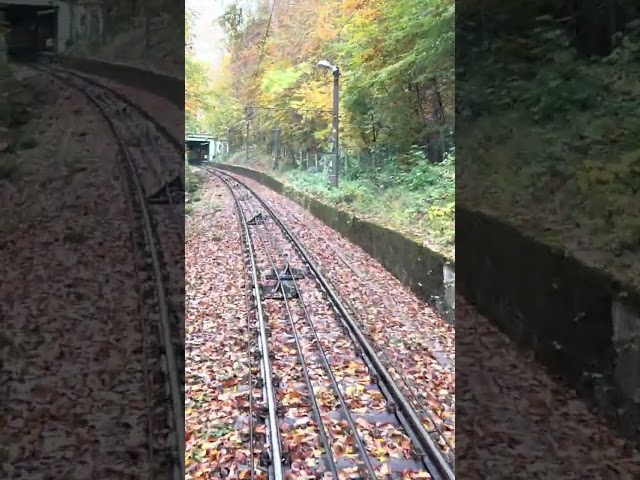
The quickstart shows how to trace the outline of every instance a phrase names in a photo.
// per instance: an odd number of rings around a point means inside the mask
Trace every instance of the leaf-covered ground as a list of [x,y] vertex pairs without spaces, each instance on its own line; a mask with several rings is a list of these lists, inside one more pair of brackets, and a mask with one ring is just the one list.
[[[187,259],[187,398],[186,402],[188,478],[204,478],[217,467],[226,467],[235,475],[244,478],[248,452],[246,417],[248,413],[246,311],[245,289],[239,280],[244,278],[240,238],[230,196],[217,180],[210,180],[203,186],[201,197],[190,218],[186,251]],[[454,397],[453,329],[445,324],[426,306],[355,246],[345,241],[315,220],[305,218],[311,223],[302,239],[345,298],[350,298],[354,311],[370,329],[373,341],[390,343],[386,351],[396,367],[402,371],[420,403],[431,408],[453,446]],[[365,413],[384,412],[384,400],[380,393],[367,388],[372,382],[363,363],[355,357],[350,341],[336,324],[330,309],[325,309],[323,298],[308,288],[303,297],[313,312],[314,323],[348,404],[363,417],[355,417],[370,455],[381,458],[404,458],[407,440],[393,425],[368,421]],[[285,422],[283,438],[292,456],[294,472],[310,468],[317,449],[318,434],[311,410],[297,392],[305,391],[300,363],[292,361],[297,355],[290,324],[271,312],[283,308],[278,302],[267,301],[265,308],[271,318],[274,367],[279,373],[284,387],[280,394],[288,414],[295,421]],[[296,322],[302,346],[326,427],[334,440],[334,453],[346,458],[355,454],[353,440],[347,433],[345,420],[335,417],[337,402],[318,356],[318,351],[305,322]],[[355,279],[337,281],[337,275],[345,275],[344,264],[326,244],[334,241],[368,278],[369,288],[363,289]],[[297,215],[307,215],[277,197],[271,199],[284,202],[277,207]],[[285,214],[284,219],[300,233],[300,220]],[[222,459],[220,449],[224,448],[227,453]],[[426,324],[429,338],[423,338]],[[304,312],[293,311],[295,318]],[[349,270],[346,279],[354,274]]]
[[23,479],[68,478],[144,478],[147,473],[147,407],[140,363],[141,324],[128,208],[112,139],[103,133],[109,128],[82,95],[62,90],[38,73],[16,68],[16,75],[24,84],[47,92],[46,101],[38,106],[29,127],[37,140],[32,149],[15,152],[16,166],[13,176],[0,179],[0,314],[2,325],[0,352],[3,413],[0,420],[2,478]]
[[115,91],[150,115],[168,131],[173,137],[179,141],[184,141],[184,112],[179,108],[166,100],[148,92],[101,77],[80,72],[78,72],[96,82]]
[[198,210],[193,213],[186,232],[185,265],[186,302],[185,307],[185,375],[186,479],[209,478],[220,478],[219,468],[227,468],[231,478],[248,478],[238,473],[239,467],[248,463],[249,450],[247,440],[236,427],[244,425],[246,432],[249,402],[246,390],[248,370],[247,308],[244,285],[244,267],[239,232],[231,198],[222,184],[213,182],[205,185]]
[[[296,281],[301,297],[287,302],[269,300],[265,302],[266,319],[272,330],[270,345],[274,356],[273,368],[280,381],[279,394],[286,408],[284,423],[293,424],[293,428],[285,430],[285,442],[293,459],[291,475],[296,478],[312,475],[319,465],[319,436],[314,430],[317,420],[308,401],[310,389],[315,394],[319,411],[328,435],[336,463],[357,461],[360,447],[352,433],[349,423],[342,415],[337,390],[341,394],[354,422],[356,431],[362,440],[362,448],[370,458],[379,478],[384,478],[385,472],[402,471],[404,478],[424,478],[428,473],[424,467],[411,461],[413,449],[410,439],[387,409],[389,404],[372,377],[375,373],[370,371],[349,335],[343,330],[329,302],[324,298],[323,291],[312,278],[304,277]],[[282,266],[285,260],[294,268],[304,271],[304,264],[282,232],[272,223],[251,227],[256,237],[257,264],[260,272],[265,273],[275,265]],[[262,208],[253,198],[246,207],[249,216]],[[309,375],[311,387],[304,386],[304,373],[301,363],[304,358]],[[296,433],[299,426],[303,427],[304,436]],[[343,470],[341,478],[348,478],[347,471]],[[332,372],[333,380],[328,374],[327,367]]]
[[[491,478],[499,470],[511,478],[532,478],[535,474],[547,478],[617,478],[629,480],[640,475],[640,456],[570,391],[556,384],[535,361],[521,353],[485,319],[458,299],[461,320],[456,328],[458,347],[457,366],[466,372],[462,379],[477,379],[473,385],[463,382],[457,393],[478,408],[466,413],[475,418],[457,426],[460,439],[478,439],[484,455],[480,458],[469,443],[461,443],[456,456],[466,456],[465,465],[471,465],[479,478]],[[298,206],[250,180],[245,181],[271,202],[311,252],[338,289],[359,314],[380,347],[391,357],[408,381],[421,386],[420,393],[429,392],[429,387],[438,381],[442,390],[431,390],[437,398],[427,397],[428,406],[446,418],[448,402],[453,400],[453,330],[440,322],[428,308],[416,300],[392,277],[357,248],[345,241]],[[355,279],[359,276],[373,281],[366,291]],[[516,471],[504,470],[513,465],[521,466]],[[435,369],[431,353],[439,365]],[[452,362],[449,368],[442,368],[448,361]],[[430,328],[424,328],[425,320]]]
[[[242,180],[269,202],[277,213],[294,232],[313,256],[378,348],[379,355],[396,374],[397,380],[419,411],[424,407],[447,440],[439,439],[442,447],[447,451],[455,446],[454,432],[455,416],[455,329],[444,322],[434,310],[420,300],[377,262],[370,257],[362,250],[316,219],[294,202],[283,197],[248,179]],[[424,422],[428,428],[432,430],[432,422]]]
[[[457,426],[459,434],[458,455],[465,457],[466,473],[477,478],[498,478],[521,479],[542,478],[609,479],[630,480],[640,478],[640,453],[616,434],[573,393],[555,383],[531,356],[520,353],[507,338],[460,298],[456,300],[457,312],[457,365],[461,372],[457,386],[458,394],[467,406],[464,417]],[[495,477],[497,471],[503,476]]]

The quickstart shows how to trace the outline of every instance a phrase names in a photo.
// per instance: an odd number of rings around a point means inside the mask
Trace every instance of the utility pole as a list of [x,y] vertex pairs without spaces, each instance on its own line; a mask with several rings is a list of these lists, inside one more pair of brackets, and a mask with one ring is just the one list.
[[333,74],[333,123],[334,145],[334,151],[335,157],[333,162],[332,171],[330,175],[330,180],[332,185],[337,188],[338,187],[339,167],[339,83],[340,71],[338,67],[325,60],[322,60],[317,63],[317,67],[331,70]]
[[246,125],[246,133],[245,150],[246,154],[245,163],[248,164],[249,162],[249,121],[247,116]]
[[334,82],[333,85],[333,125],[335,137],[334,143],[335,153],[335,157],[333,167],[332,183],[334,187],[338,188],[339,166],[339,80],[340,72],[337,66],[333,71]]
[[279,168],[280,146],[280,130],[279,128],[275,130],[275,155],[274,170],[278,170]]

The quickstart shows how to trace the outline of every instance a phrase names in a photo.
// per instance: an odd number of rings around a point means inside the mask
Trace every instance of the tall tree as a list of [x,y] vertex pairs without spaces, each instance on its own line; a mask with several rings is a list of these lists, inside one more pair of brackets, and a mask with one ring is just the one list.
[[7,50],[6,35],[7,31],[5,20],[5,15],[4,11],[0,11],[0,146],[7,144],[9,138],[5,138],[8,132],[8,128],[10,117],[8,91],[8,86],[10,79],[10,74],[7,56]]
[[454,0],[294,0],[286,2],[259,1],[256,9],[248,12],[236,3],[229,5],[219,21],[226,34],[227,60],[225,69],[231,81],[218,85],[218,97],[239,106],[253,106],[255,110],[255,133],[258,138],[269,138],[275,128],[280,129],[280,140],[284,148],[321,151],[326,148],[331,137],[331,76],[315,67],[319,59],[327,59],[339,65],[341,74],[341,137],[344,148],[369,151],[392,150],[402,154],[418,146],[436,161],[442,158],[442,148],[433,150],[434,145],[442,147],[442,138],[453,128],[454,66]]

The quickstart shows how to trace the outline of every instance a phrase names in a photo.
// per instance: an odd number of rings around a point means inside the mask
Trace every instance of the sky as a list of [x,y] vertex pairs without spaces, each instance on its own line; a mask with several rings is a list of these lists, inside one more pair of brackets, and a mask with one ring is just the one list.
[[229,0],[186,0],[186,7],[192,9],[198,13],[195,25],[194,32],[194,54],[197,59],[211,64],[215,66],[220,63],[224,55],[223,48],[223,34],[222,30],[217,23],[217,18],[222,15]]
[[[223,47],[223,32],[220,26],[218,25],[217,20],[224,12],[226,6],[232,3],[232,0],[186,0],[186,6],[198,13],[194,31],[194,52],[196,59],[209,63],[214,66],[219,64],[222,60],[224,55]],[[255,2],[252,0],[241,0],[239,4],[245,7],[250,6]]]

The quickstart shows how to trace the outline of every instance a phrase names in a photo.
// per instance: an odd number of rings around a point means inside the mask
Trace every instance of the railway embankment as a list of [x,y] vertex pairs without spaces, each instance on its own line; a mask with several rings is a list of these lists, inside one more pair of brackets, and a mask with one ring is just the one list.
[[455,313],[455,263],[442,255],[399,233],[340,210],[322,202],[301,191],[295,190],[263,172],[244,167],[217,163],[216,167],[247,177],[294,201],[308,210],[318,219],[360,247],[379,262],[400,281],[409,288],[420,298],[439,310],[449,321],[453,321]]
[[625,436],[637,437],[640,417],[640,293],[603,272],[586,265],[563,250],[546,244],[522,232],[508,223],[465,207],[457,207],[457,259],[462,258],[458,272],[460,279],[455,291],[455,263],[398,233],[337,209],[287,185],[263,172],[240,166],[221,164],[219,168],[250,178],[298,203],[320,220],[362,248],[421,298],[445,312],[450,320],[455,316],[454,292],[464,297],[513,341],[520,346],[534,352],[536,359],[566,384],[596,406]]
[[456,249],[460,267],[457,293],[463,296],[517,344],[535,352],[536,358],[582,396],[593,403],[626,436],[640,439],[640,299],[640,292],[633,286],[618,279],[612,274],[590,266],[574,257],[562,247],[545,243],[533,234],[488,214],[458,205],[456,209]]

